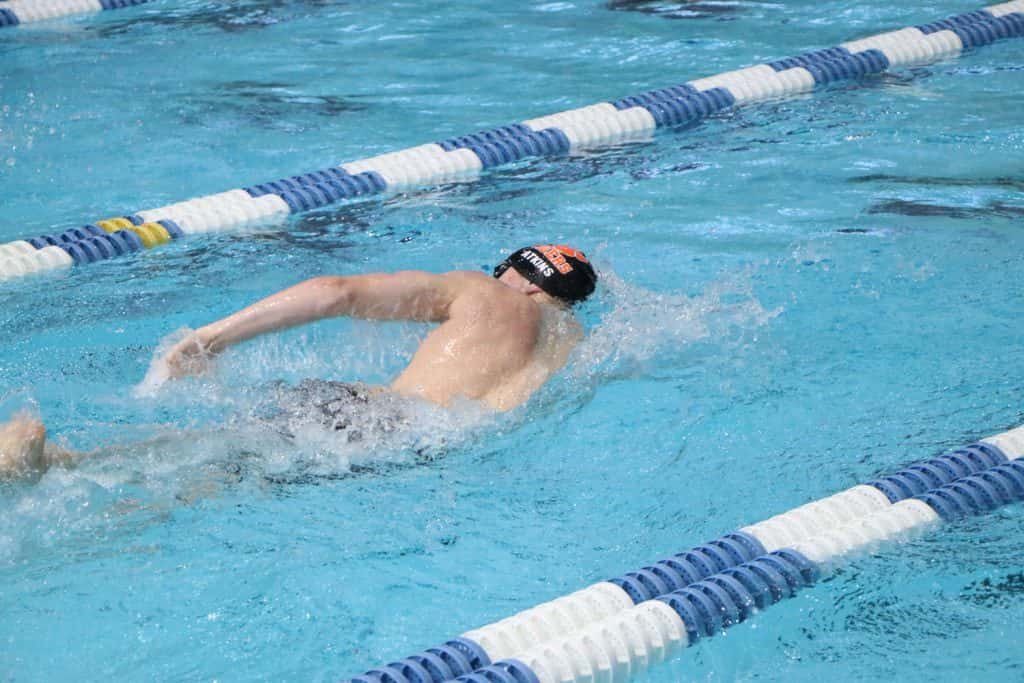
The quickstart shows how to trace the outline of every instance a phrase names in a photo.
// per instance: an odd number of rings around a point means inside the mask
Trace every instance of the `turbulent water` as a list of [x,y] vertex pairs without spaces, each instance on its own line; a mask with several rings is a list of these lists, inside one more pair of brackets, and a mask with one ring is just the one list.
[[[25,408],[44,419],[55,442],[90,453],[78,468],[52,470],[36,482],[0,482],[0,677],[20,681],[74,678],[273,680],[337,680],[920,459],[1023,423],[1020,325],[1024,146],[1019,117],[1024,41],[1010,40],[943,62],[723,113],[702,124],[554,160],[529,160],[461,183],[325,209],[246,233],[197,236],[133,257],[0,284],[0,419]],[[253,2],[165,2],[3,31],[0,41],[0,240],[7,241],[587,104],[975,9],[951,0],[918,6],[884,3],[469,2],[441,9],[415,3]],[[414,401],[369,401],[344,431],[310,420],[290,390],[309,379],[385,384],[399,371],[429,327],[420,324],[330,321],[233,347],[203,377],[158,386],[146,380],[155,358],[181,335],[307,276],[407,269],[488,271],[512,249],[535,242],[571,243],[589,253],[603,277],[594,299],[578,310],[587,334],[564,369],[521,409],[494,416],[467,402],[447,411]],[[857,558],[827,581],[676,657],[640,680],[1015,680],[1024,665],[1011,636],[1023,618],[1021,506],[1011,506]]]

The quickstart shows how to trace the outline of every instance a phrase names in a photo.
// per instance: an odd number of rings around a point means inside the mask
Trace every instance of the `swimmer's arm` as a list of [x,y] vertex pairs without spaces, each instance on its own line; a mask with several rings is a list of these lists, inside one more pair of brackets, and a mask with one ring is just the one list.
[[81,460],[85,459],[86,454],[47,442],[44,447],[44,456],[50,465],[55,465],[67,468],[76,466]]
[[[457,289],[458,274],[435,274],[417,271],[347,276],[328,276],[311,279],[263,299],[223,319],[200,328],[194,337],[179,344],[192,347],[193,351],[184,348],[184,355],[215,354],[234,344],[268,333],[327,318],[345,316],[377,320],[407,320],[440,322],[447,318],[449,306]],[[179,348],[175,346],[167,360],[171,360]]]

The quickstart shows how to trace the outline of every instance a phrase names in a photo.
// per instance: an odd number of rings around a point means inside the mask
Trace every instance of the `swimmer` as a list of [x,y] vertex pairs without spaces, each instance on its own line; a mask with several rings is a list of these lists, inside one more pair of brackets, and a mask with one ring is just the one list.
[[[597,274],[583,253],[567,246],[537,245],[518,249],[494,269],[493,277],[474,271],[455,271],[439,274],[417,271],[313,278],[265,298],[225,318],[200,328],[174,346],[158,363],[167,379],[202,374],[216,355],[236,344],[265,334],[328,318],[347,316],[371,320],[404,320],[440,323],[421,343],[406,368],[386,387],[368,388],[359,383],[323,382],[317,393],[335,387],[338,396],[318,396],[317,406],[323,412],[335,412],[331,406],[357,406],[369,393],[380,392],[421,399],[447,407],[459,397],[475,401],[499,413],[519,406],[565,364],[572,349],[582,337],[582,329],[571,308],[588,298],[596,288]],[[69,464],[74,456],[45,448],[45,429],[38,421],[22,415],[0,430],[0,478],[41,472],[53,464]]]

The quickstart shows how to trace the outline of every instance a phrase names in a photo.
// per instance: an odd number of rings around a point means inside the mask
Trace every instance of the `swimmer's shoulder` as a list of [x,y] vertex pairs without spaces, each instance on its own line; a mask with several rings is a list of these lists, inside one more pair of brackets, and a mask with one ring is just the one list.
[[455,291],[463,293],[471,293],[475,295],[501,295],[513,291],[491,276],[479,271],[451,271],[442,275],[446,281]]
[[514,309],[517,315],[538,313],[536,304],[528,297],[505,285],[490,275],[477,271],[451,271],[444,274],[452,290],[456,292],[455,298],[463,309],[487,309],[493,312]]
[[442,277],[451,282],[469,285],[481,285],[485,283],[493,283],[497,284],[497,280],[490,276],[480,271],[464,270],[458,270],[454,271],[450,271],[441,274]]

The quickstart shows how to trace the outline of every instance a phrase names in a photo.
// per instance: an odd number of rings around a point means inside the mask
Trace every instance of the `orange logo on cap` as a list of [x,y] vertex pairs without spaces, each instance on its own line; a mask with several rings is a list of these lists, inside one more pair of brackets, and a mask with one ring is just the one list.
[[560,273],[565,274],[572,272],[573,268],[571,264],[567,261],[565,257],[573,258],[585,263],[589,262],[583,253],[564,245],[538,245],[536,248]]

